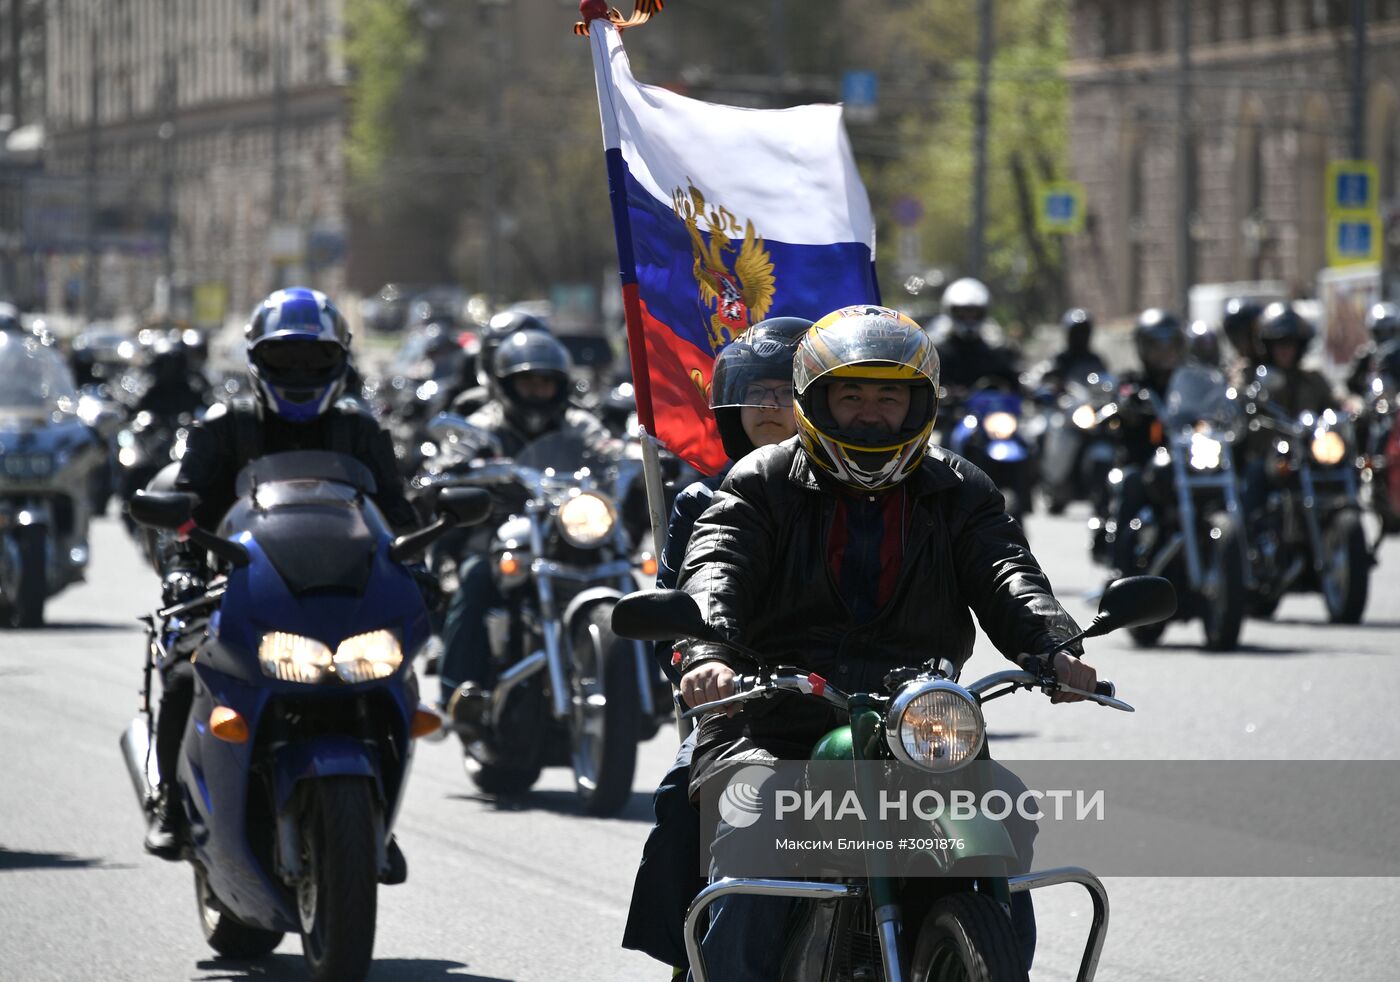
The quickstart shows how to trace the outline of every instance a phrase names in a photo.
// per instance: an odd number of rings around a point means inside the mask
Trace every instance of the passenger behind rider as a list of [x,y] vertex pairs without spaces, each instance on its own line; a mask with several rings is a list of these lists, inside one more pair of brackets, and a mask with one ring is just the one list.
[[[693,530],[679,585],[693,596],[712,630],[767,656],[760,666],[722,644],[689,641],[682,646],[682,696],[691,707],[733,694],[735,675],[794,661],[850,691],[881,691],[886,673],[942,656],[960,666],[970,657],[975,637],[972,614],[1006,658],[1048,654],[1076,633],[995,486],[978,468],[929,442],[938,406],[939,356],[920,326],[894,310],[870,306],[846,308],[823,317],[799,343],[793,370],[798,439],[760,449],[736,465]],[[746,764],[806,758],[817,739],[846,720],[844,712],[799,697],[778,697],[705,717],[699,727],[691,780],[692,796],[739,758]],[[790,901],[732,895],[715,903],[703,946],[711,977],[731,982],[778,979]],[[1095,670],[1064,651],[1057,653],[1053,666],[1067,685],[1093,690]],[[1033,918],[1027,898],[1012,908],[1027,965],[1033,952]],[[1009,830],[1026,860],[1033,829]],[[724,856],[727,826],[721,821],[712,855]]]
[[[718,474],[689,485],[675,498],[656,582],[659,588],[675,588],[692,529],[735,463],[759,448],[786,441],[797,433],[793,412],[792,367],[796,345],[813,323],[797,317],[778,317],[756,324],[721,351],[715,360],[709,402],[729,461]],[[646,842],[635,882],[622,947],[639,950],[671,966],[686,965],[683,925],[686,909],[704,882],[697,872],[700,819],[689,795],[689,775],[696,734],[692,730],[652,797],[656,821]],[[663,671],[677,684],[681,677],[671,662],[671,645],[657,645]]]
[[[396,532],[408,531],[417,524],[417,515],[405,496],[389,436],[372,418],[341,402],[352,336],[341,314],[323,293],[303,288],[289,288],[272,293],[255,310],[245,332],[248,370],[256,400],[217,405],[192,427],[174,486],[197,496],[194,518],[199,526],[214,531],[236,498],[235,479],[245,465],[266,454],[299,450],[330,450],[353,456],[369,469],[377,485],[374,501]],[[165,859],[178,860],[185,828],[171,788],[193,695],[194,673],[190,660],[201,638],[192,634],[160,668],[162,684],[155,749],[161,779],[159,802],[145,840],[146,851]],[[173,604],[201,594],[210,574],[203,551],[165,536],[157,555],[165,604]]]
[[[528,329],[515,331],[501,342],[494,355],[495,394],[491,401],[468,417],[467,421],[495,444],[484,453],[513,458],[530,443],[554,434],[575,434],[589,453],[604,457],[612,453],[613,440],[593,414],[569,405],[571,358],[565,346],[546,332]],[[470,555],[459,568],[460,584],[448,607],[443,632],[444,652],[440,669],[440,699],[460,733],[466,733],[481,723],[481,712],[494,679],[486,622],[487,610],[504,602],[487,555]],[[504,520],[509,508],[496,516]],[[485,526],[494,529],[495,520]]]

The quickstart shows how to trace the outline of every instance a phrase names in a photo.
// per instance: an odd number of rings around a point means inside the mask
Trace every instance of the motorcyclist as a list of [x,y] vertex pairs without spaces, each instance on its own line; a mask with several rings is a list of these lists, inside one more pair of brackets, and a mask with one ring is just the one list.
[[1212,368],[1220,368],[1222,364],[1222,353],[1218,334],[1207,322],[1198,320],[1191,323],[1187,331],[1187,355],[1189,361]]
[[[801,317],[778,317],[759,322],[720,352],[715,361],[709,400],[729,462],[718,474],[688,485],[674,501],[656,581],[658,588],[674,588],[694,524],[710,503],[734,463],[761,447],[779,443],[796,435],[792,385],[793,353],[812,322]],[[669,965],[683,965],[686,961],[683,933],[685,911],[704,882],[697,877],[695,857],[699,854],[699,816],[689,797],[689,775],[696,734],[683,741],[673,764],[659,784],[652,801],[656,822],[644,846],[622,944],[624,948],[640,950]],[[674,683],[681,677],[671,662],[671,645],[657,646],[664,670]]]
[[1383,348],[1400,338],[1400,305],[1388,302],[1373,304],[1366,315],[1366,327],[1369,337],[1367,342],[1357,349],[1347,376],[1347,388],[1349,392],[1363,396],[1367,394],[1371,380],[1379,366],[1378,356]]
[[518,310],[507,310],[494,315],[478,335],[476,356],[470,360],[471,378],[449,403],[452,412],[466,416],[476,411],[498,396],[493,375],[495,354],[503,341],[519,330],[534,330],[547,334],[552,333],[548,324],[537,316]]
[[[893,309],[864,306],[841,309],[821,319],[799,344],[793,368],[798,439],[760,449],[736,465],[695,527],[680,576],[680,588],[694,596],[712,631],[768,656],[768,666],[800,656],[802,667],[832,679],[849,691],[879,691],[887,672],[941,655],[961,665],[972,652],[973,614],[1002,654],[1015,661],[1027,653],[1049,653],[1078,630],[1060,604],[991,480],[961,457],[929,444],[938,405],[939,355],[918,325]],[[745,765],[806,757],[813,743],[845,715],[816,701],[779,697],[702,720],[692,770],[692,795],[738,756]],[[713,977],[731,982],[778,977],[787,901],[735,896],[715,903],[703,949]],[[762,668],[723,644],[692,641],[681,645],[682,697],[693,706],[730,695],[737,672]],[[1072,655],[1060,651],[1053,660],[1062,681],[1092,690],[1097,673]],[[1029,901],[1016,901],[1013,914],[1024,942],[1029,932]],[[713,855],[723,855],[728,827],[721,821]]]
[[1260,367],[1269,369],[1270,375],[1282,374],[1281,380],[1270,380],[1268,398],[1294,417],[1304,412],[1318,413],[1338,403],[1332,386],[1320,372],[1302,367],[1302,362],[1315,335],[1313,327],[1289,303],[1280,302],[1269,305],[1262,313],[1258,333],[1262,354]]
[[1117,442],[1117,480],[1110,484],[1110,518],[1100,524],[1094,550],[1096,557],[1123,572],[1130,567],[1132,541],[1126,530],[1144,505],[1144,470],[1161,441],[1160,421],[1153,409],[1153,400],[1164,402],[1172,373],[1185,362],[1187,355],[1187,338],[1179,319],[1172,313],[1153,307],[1140,315],[1133,329],[1133,340],[1140,367],[1138,371],[1126,374],[1120,381],[1117,413],[1110,426]]
[[1095,324],[1090,314],[1082,308],[1072,308],[1063,315],[1061,322],[1065,345],[1039,373],[1039,384],[1055,392],[1061,391],[1067,382],[1084,379],[1093,374],[1104,375],[1107,370],[1102,358],[1090,348]]
[[991,297],[988,288],[976,279],[962,278],[947,286],[942,298],[942,314],[935,322],[931,331],[941,364],[940,384],[955,399],[960,400],[972,389],[985,380],[992,380],[1014,389],[1020,386],[1014,354],[1004,348],[989,344],[987,325]]
[[[330,450],[353,456],[371,471],[376,485],[375,502],[395,531],[407,531],[417,523],[416,514],[407,500],[396,469],[390,437],[371,417],[337,402],[343,388],[352,336],[336,306],[321,292],[297,287],[274,292],[256,308],[245,331],[248,373],[253,383],[254,402],[215,405],[191,430],[173,487],[198,496],[193,516],[199,526],[213,530],[236,499],[235,478],[246,464],[262,455],[295,450]],[[160,799],[145,840],[146,851],[165,859],[178,859],[183,837],[182,815],[169,784],[177,768],[180,745],[193,698],[194,674],[189,660],[201,640],[189,632],[190,644],[181,644],[161,668],[162,693],[157,724],[155,752],[161,777]],[[200,594],[208,574],[203,555],[184,542],[164,541],[157,553],[166,605]]]
[[146,412],[159,419],[172,420],[183,414],[194,414],[205,407],[206,389],[192,378],[187,350],[180,340],[161,336],[151,347],[147,371],[149,385],[135,404],[135,413]]
[[[574,433],[589,451],[605,457],[614,451],[611,436],[594,415],[568,405],[572,361],[567,350],[555,337],[537,330],[518,330],[506,337],[495,350],[493,372],[499,394],[466,420],[494,445],[488,449],[500,457],[514,457],[529,444],[553,433]],[[441,699],[461,733],[477,724],[491,680],[491,660],[484,615],[491,606],[503,602],[486,556],[472,555],[460,566],[460,584],[447,609],[443,633],[444,652],[440,669]]]
[[1251,377],[1262,355],[1257,336],[1259,317],[1263,310],[1262,305],[1249,299],[1236,297],[1226,301],[1221,330],[1235,352],[1230,368],[1230,375],[1238,381]]

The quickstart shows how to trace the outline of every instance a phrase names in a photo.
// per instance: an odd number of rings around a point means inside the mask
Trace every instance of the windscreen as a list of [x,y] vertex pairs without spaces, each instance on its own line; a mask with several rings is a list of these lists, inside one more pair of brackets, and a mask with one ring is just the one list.
[[75,411],[78,395],[69,369],[56,352],[35,342],[0,335],[0,411],[57,411],[70,412]]
[[1188,427],[1198,422],[1208,422],[1229,430],[1236,426],[1242,414],[1242,408],[1225,376],[1218,370],[1199,365],[1187,365],[1177,369],[1173,374],[1167,392],[1167,423],[1175,428]]

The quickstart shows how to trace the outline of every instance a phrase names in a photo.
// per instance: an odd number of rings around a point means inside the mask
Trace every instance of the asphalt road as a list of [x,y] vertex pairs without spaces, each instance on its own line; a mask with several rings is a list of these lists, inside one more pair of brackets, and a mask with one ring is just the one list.
[[[301,978],[299,943],[293,937],[259,965],[215,960],[200,938],[189,868],[146,858],[141,850],[142,823],[118,750],[118,735],[137,707],[142,638],[134,619],[155,600],[155,580],[115,521],[95,527],[91,581],[51,602],[49,629],[0,636],[0,980],[231,980]],[[550,771],[533,794],[509,807],[473,793],[452,742],[421,746],[397,833],[411,863],[408,883],[381,891],[374,980],[656,980],[668,977],[666,968],[618,947],[636,860],[650,821],[649,792],[674,752],[674,737],[664,733],[643,748],[633,799],[620,818],[599,821],[578,815],[563,771]],[[1094,643],[1089,658],[1139,710],[1133,717],[1092,706],[1056,706],[1024,694],[988,706],[989,723],[999,756],[1072,758],[1393,759],[1400,755],[1400,719],[1393,702],[1400,685],[1400,546],[1391,545],[1376,575],[1366,624],[1349,629],[1327,626],[1319,597],[1290,598],[1274,623],[1249,622],[1241,651],[1226,656],[1200,652],[1198,625],[1173,626],[1158,651],[1134,651],[1125,636]],[[1108,878],[1112,915],[1100,980],[1392,980],[1400,954],[1400,881],[1393,879]],[[1098,574],[1088,565],[1082,519],[1036,517],[1030,527],[1032,542],[1073,614],[1088,617]],[[1040,946],[1034,980],[1072,979],[1090,910],[1075,887],[1039,894]],[[968,679],[1002,667],[984,640],[968,669]]]

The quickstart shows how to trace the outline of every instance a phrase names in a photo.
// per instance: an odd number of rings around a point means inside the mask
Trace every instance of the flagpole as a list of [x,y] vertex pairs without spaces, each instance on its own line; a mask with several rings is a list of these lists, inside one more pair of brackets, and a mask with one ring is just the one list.
[[643,475],[656,559],[659,565],[667,540],[668,520],[658,443],[655,437],[655,422],[630,223],[627,213],[626,185],[620,149],[609,145],[608,134],[616,132],[616,119],[610,117],[614,101],[610,76],[606,69],[608,43],[605,32],[618,29],[608,18],[608,6],[598,0],[581,0],[580,11],[592,48],[595,79],[604,134],[610,201],[618,250],[625,324],[641,440]]

